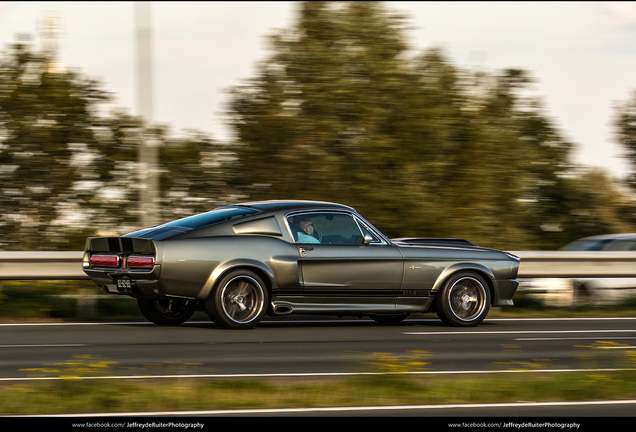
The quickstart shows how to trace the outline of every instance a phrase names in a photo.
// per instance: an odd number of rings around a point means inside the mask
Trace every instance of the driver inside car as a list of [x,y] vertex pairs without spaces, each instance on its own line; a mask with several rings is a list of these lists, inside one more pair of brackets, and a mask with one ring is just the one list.
[[297,243],[320,243],[320,235],[319,231],[315,230],[313,224],[312,220],[308,217],[304,215],[296,224],[298,230],[297,234],[298,236]]

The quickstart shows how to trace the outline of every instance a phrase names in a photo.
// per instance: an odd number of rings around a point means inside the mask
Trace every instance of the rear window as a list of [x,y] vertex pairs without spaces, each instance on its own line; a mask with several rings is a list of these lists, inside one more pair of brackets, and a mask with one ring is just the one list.
[[236,207],[238,208],[223,208],[217,209],[204,213],[188,217],[167,223],[160,227],[178,227],[183,228],[196,229],[228,221],[240,219],[249,216],[259,213],[259,211],[251,209]]

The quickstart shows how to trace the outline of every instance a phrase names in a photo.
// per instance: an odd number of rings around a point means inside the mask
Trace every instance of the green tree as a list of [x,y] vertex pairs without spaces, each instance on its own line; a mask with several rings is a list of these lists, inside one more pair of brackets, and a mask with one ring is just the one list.
[[[622,145],[625,150],[628,160],[632,167],[633,171],[636,171],[636,91],[634,91],[629,99],[616,106],[615,111],[616,115],[614,123],[618,143]],[[636,188],[636,174],[632,173],[628,181],[633,188]]]
[[232,144],[228,144],[215,141],[200,132],[192,131],[184,136],[169,138],[167,129],[156,127],[153,132],[161,144],[159,150],[160,180],[161,218],[164,222],[202,212],[210,210],[218,206],[227,205],[246,198],[237,193],[232,186],[237,170],[236,159]]
[[635,232],[636,223],[635,203],[633,195],[627,188],[623,181],[613,178],[601,169],[597,168],[588,168],[583,170],[576,175],[566,179],[567,183],[563,189],[571,192],[560,199],[562,206],[568,209],[567,219],[561,224],[564,228],[563,236],[564,240],[562,245],[574,239],[587,236],[611,233],[618,233]]
[[120,235],[146,227],[140,225],[140,213],[147,210],[139,206],[140,192],[138,150],[141,135],[158,148],[159,189],[158,222],[161,223],[209,210],[217,206],[225,205],[239,198],[230,185],[234,170],[235,158],[230,145],[216,142],[200,132],[192,131],[182,136],[172,137],[168,126],[154,125],[145,129],[141,119],[118,110],[109,115],[98,118],[93,126],[95,140],[92,146],[76,145],[76,157],[80,169],[81,179],[73,185],[78,200],[65,203],[77,214],[85,214],[84,223],[75,224],[81,229],[73,238],[82,238],[91,235]]
[[543,244],[553,233],[540,228],[564,211],[553,199],[569,168],[570,145],[542,112],[540,101],[526,96],[532,81],[527,71],[511,69],[492,74],[463,70],[453,65],[438,48],[414,55],[405,41],[406,18],[388,10],[384,4],[375,2],[303,2],[297,24],[272,36],[272,56],[260,65],[258,75],[233,90],[230,117],[238,135],[238,156],[243,169],[239,184],[254,198],[297,198],[339,201],[353,205],[390,236],[462,236],[488,246],[517,248]]
[[106,100],[107,96],[94,82],[73,73],[54,73],[49,71],[47,59],[37,54],[25,43],[15,43],[0,61],[0,205],[3,209],[0,219],[0,248],[33,250],[50,247],[59,236],[54,223],[63,211],[66,203],[77,199],[77,195],[72,186],[81,179],[79,169],[73,158],[76,142],[91,146],[95,139],[91,128],[95,118],[93,110],[95,105]]
[[119,110],[101,115],[102,105],[109,98],[96,81],[87,79],[78,73],[49,73],[46,58],[39,55],[26,43],[16,43],[0,60],[0,201],[3,211],[0,215],[0,249],[28,250],[57,249],[81,250],[88,235],[117,235],[143,228],[140,224],[139,187],[138,149],[141,135],[158,147],[160,184],[159,220],[164,222],[226,204],[240,198],[231,186],[236,159],[230,145],[218,143],[199,132],[193,131],[174,137],[167,126],[155,125],[144,128],[140,119]]
[[383,167],[391,164],[391,154],[386,152],[386,159],[377,157],[377,150],[394,148],[389,117],[395,114],[390,104],[398,102],[394,91],[406,88],[400,81],[408,77],[398,58],[407,50],[399,34],[402,23],[397,17],[384,15],[380,5],[354,2],[342,4],[337,3],[311,2],[304,4],[298,27],[273,37],[272,41],[275,51],[273,58],[262,67],[260,76],[242,88],[235,89],[232,112],[241,145],[237,151],[244,170],[243,183],[253,187],[251,195],[264,198],[300,198],[309,195],[318,200],[332,197],[334,189],[354,193],[360,176],[364,178]]

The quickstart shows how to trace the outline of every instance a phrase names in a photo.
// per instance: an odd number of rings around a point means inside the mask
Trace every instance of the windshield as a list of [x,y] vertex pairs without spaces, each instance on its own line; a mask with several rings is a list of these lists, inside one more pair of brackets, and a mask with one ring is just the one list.
[[567,251],[597,251],[604,250],[606,247],[612,240],[578,240],[567,245],[560,250]]

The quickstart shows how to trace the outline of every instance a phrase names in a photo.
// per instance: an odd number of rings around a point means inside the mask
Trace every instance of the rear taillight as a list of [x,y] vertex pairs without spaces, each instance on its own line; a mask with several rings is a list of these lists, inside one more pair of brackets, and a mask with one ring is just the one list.
[[127,260],[127,266],[131,268],[151,268],[155,265],[155,261],[154,257],[150,256],[130,256]]
[[120,262],[119,256],[115,255],[94,255],[90,257],[90,262],[91,266],[104,267],[118,267]]

